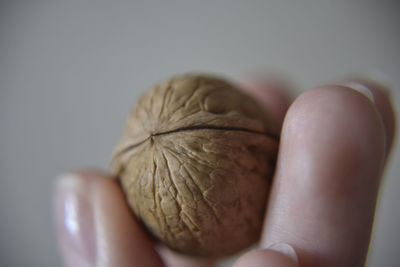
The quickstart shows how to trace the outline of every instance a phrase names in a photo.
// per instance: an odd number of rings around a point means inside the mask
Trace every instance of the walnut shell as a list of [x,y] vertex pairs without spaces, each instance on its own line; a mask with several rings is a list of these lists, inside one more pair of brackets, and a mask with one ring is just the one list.
[[258,103],[231,84],[219,78],[205,75],[180,75],[158,84],[140,99],[128,120],[122,140],[115,150],[113,161],[113,171],[119,178],[130,206],[136,216],[152,234],[170,248],[186,254],[200,256],[226,256],[237,252],[252,245],[259,239],[269,187],[274,168],[277,151],[278,130],[274,129],[271,123]]

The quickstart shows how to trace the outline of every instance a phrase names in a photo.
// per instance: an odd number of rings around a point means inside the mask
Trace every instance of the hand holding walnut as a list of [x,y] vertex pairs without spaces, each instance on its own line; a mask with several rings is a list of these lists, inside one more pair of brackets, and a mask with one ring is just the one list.
[[[282,130],[278,161],[270,196],[260,244],[262,248],[279,243],[288,243],[295,249],[300,266],[361,266],[364,260],[369,238],[379,180],[387,153],[393,138],[393,115],[388,99],[378,86],[368,84],[376,100],[374,104],[359,93],[344,86],[326,86],[311,90],[300,96],[289,108]],[[59,218],[59,229],[62,247],[68,266],[162,266],[162,259],[168,265],[172,260],[175,267],[179,260],[183,266],[202,266],[198,264],[211,264],[211,261],[184,260],[167,252],[155,249],[154,244],[132,216],[118,185],[104,174],[94,173],[81,173],[72,178],[64,178],[59,182],[57,202],[62,212]],[[255,85],[250,92],[258,98],[278,126],[286,111],[288,104],[286,97],[270,85]],[[294,261],[284,255],[273,250],[263,250],[246,254],[237,261],[237,266],[257,266],[262,263],[274,266],[298,266]],[[232,217],[232,225],[242,218]],[[284,245],[272,246],[276,249],[289,247]]]

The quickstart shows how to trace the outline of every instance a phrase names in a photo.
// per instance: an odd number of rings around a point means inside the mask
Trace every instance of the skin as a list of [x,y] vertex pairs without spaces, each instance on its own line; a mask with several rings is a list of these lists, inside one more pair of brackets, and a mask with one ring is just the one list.
[[[342,85],[329,85],[316,88],[307,91],[291,102],[282,87],[260,78],[247,86],[246,90],[260,101],[282,131],[276,171],[267,208],[263,231],[261,237],[260,248],[244,254],[234,263],[234,267],[255,266],[274,266],[281,267],[304,266],[363,266],[368,248],[380,181],[395,133],[394,115],[389,96],[381,86],[370,82],[356,80],[369,88],[373,96],[373,102],[357,91]],[[66,266],[190,266],[194,267],[213,266],[218,262],[212,259],[202,260],[185,257],[155,244],[132,215],[121,190],[115,179],[107,173],[87,170],[71,173],[58,179],[55,188],[54,206],[56,214],[56,223],[60,247]],[[280,243],[290,244],[297,260],[271,246]]]

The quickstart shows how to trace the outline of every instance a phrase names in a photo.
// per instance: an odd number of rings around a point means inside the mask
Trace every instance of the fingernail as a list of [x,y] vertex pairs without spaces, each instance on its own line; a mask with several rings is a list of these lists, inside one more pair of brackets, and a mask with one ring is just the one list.
[[66,266],[73,266],[78,267],[95,266],[96,253],[94,224],[90,194],[90,186],[89,182],[73,174],[67,174],[59,178],[55,186],[55,201],[54,205],[56,218],[56,225],[61,251],[64,257]]
[[295,261],[296,263],[300,263],[298,261],[298,257],[293,247],[290,245],[286,243],[276,243],[278,244],[274,244],[268,247],[267,249],[271,250],[276,251],[285,255],[289,257]]
[[357,82],[346,82],[341,84],[339,85],[341,85],[352,89],[357,91],[365,96],[373,103],[375,103],[374,97],[372,92],[368,87],[361,83]]

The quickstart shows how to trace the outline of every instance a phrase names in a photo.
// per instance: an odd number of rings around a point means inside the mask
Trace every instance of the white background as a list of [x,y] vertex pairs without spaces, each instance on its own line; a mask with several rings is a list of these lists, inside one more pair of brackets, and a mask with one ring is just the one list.
[[[111,152],[120,136],[126,116],[139,95],[153,83],[172,74],[195,70],[221,73],[233,79],[239,79],[254,70],[273,69],[288,74],[295,86],[296,95],[309,88],[337,79],[349,73],[364,73],[380,79],[392,87],[393,102],[399,106],[400,66],[400,4],[396,1],[329,1],[319,0],[297,1],[80,1],[4,1],[0,2],[0,266],[61,266],[53,230],[51,206],[52,183],[58,174],[85,166],[95,166],[107,170]],[[399,146],[397,144],[386,173],[379,199],[373,240],[367,266],[399,266],[400,227],[400,208],[398,197],[400,190]]]

